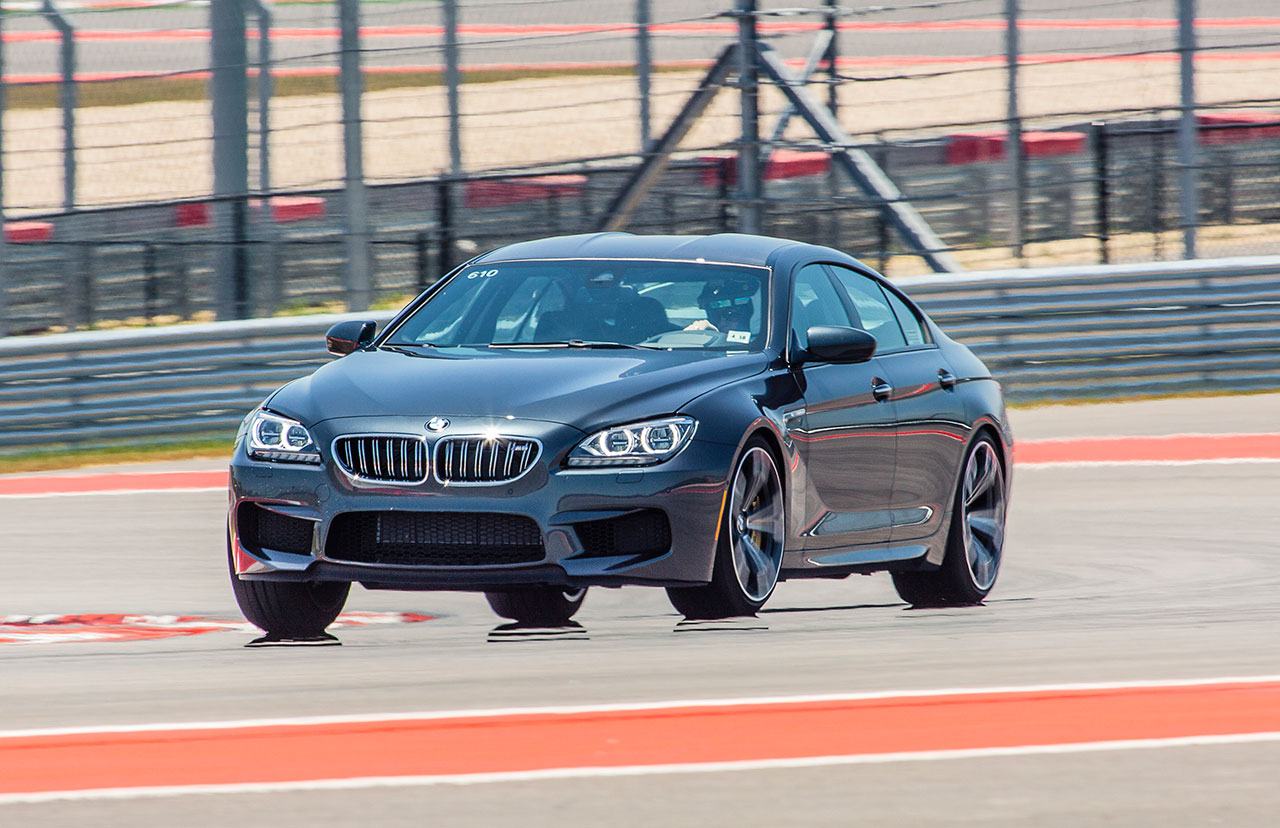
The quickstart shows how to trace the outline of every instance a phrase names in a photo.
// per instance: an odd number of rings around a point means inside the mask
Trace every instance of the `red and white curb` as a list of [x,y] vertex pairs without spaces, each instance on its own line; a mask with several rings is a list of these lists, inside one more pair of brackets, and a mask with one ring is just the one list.
[[[194,635],[223,631],[261,633],[256,627],[246,622],[213,618],[205,616],[127,614],[77,614],[73,615],[18,615],[0,616],[0,644],[40,644],[115,641],[135,641]],[[351,612],[343,614],[328,628],[332,630],[421,622],[433,619],[432,615],[403,612]]]
[[[1015,464],[1017,468],[1076,466],[1155,465],[1187,465],[1280,462],[1280,433],[1248,433],[1198,434],[1188,433],[1169,435],[1055,439],[1017,442],[1015,446]],[[229,474],[224,470],[195,471],[82,473],[15,475],[0,477],[0,500],[18,498],[41,498],[88,495],[124,495],[226,491]]]
[[205,795],[482,784],[667,774],[717,773],[872,764],[1267,743],[1280,742],[1280,676],[1251,676],[1115,683],[940,689],[806,696],[678,700],[568,707],[437,711],[325,717],[121,725],[0,731],[0,805]]

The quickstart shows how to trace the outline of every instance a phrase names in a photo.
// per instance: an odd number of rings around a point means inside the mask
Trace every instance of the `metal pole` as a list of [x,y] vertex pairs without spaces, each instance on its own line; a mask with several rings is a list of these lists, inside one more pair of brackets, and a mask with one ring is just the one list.
[[1109,177],[1109,140],[1107,132],[1107,125],[1103,122],[1095,122],[1092,126],[1094,148],[1097,228],[1101,262],[1105,264],[1109,263],[1110,218],[1109,207],[1110,192]]
[[4,81],[4,53],[3,26],[4,14],[0,9],[0,337],[7,336],[9,331],[9,325],[7,295],[9,288],[9,276],[6,253],[4,194],[4,133],[3,116],[7,103],[6,99],[7,85]]
[[264,197],[270,193],[271,187],[270,154],[269,148],[270,138],[270,103],[273,92],[271,45],[272,13],[266,0],[252,0],[257,15],[258,31],[257,88],[258,100],[259,191]]
[[1012,231],[1011,244],[1016,258],[1022,260],[1025,238],[1025,220],[1026,170],[1021,136],[1022,130],[1018,98],[1019,24],[1019,0],[1005,0],[1006,32],[1007,98],[1006,132],[1007,158],[1012,186]]
[[1194,59],[1196,48],[1195,22],[1196,18],[1196,0],[1176,0],[1178,8],[1181,99],[1178,138],[1178,157],[1180,172],[1180,203],[1182,219],[1184,258],[1193,259],[1197,257],[1197,228],[1199,217],[1197,139],[1197,128],[1195,112]]
[[449,140],[450,176],[456,179],[461,176],[463,167],[461,141],[459,91],[460,81],[458,27],[458,7],[457,0],[443,0],[444,22],[444,43],[445,77],[449,123]]
[[77,88],[75,80],[76,57],[74,28],[52,0],[44,0],[43,12],[57,30],[60,37],[59,62],[60,82],[60,105],[62,112],[63,140],[64,194],[63,207],[68,212],[74,211],[76,203],[76,163],[75,114],[77,106]]
[[211,83],[213,138],[214,189],[215,193],[214,216],[216,236],[220,243],[216,252],[216,312],[220,319],[241,318],[247,314],[247,260],[242,242],[243,209],[248,195],[247,59],[245,30],[245,10],[243,0],[219,0],[210,4],[211,54],[213,67]]
[[359,0],[339,0],[340,34],[340,60],[345,168],[344,178],[346,270],[349,310],[365,311],[372,302],[372,273],[371,244],[367,194],[363,174],[363,151],[361,109],[363,82],[361,71],[359,18]]
[[824,27],[831,33],[826,49],[826,70],[828,78],[828,108],[835,119],[839,121],[839,88],[840,80],[838,74],[839,33],[838,26],[838,18],[841,0],[827,0],[827,11],[824,17]]
[[761,224],[758,103],[757,42],[756,20],[757,0],[737,0],[737,12],[739,27],[738,76],[741,104],[741,143],[738,160],[738,231],[744,233],[755,234],[760,232]]
[[265,283],[265,289],[260,292],[264,312],[271,315],[279,308],[284,293],[280,278],[280,251],[277,244],[278,236],[271,204],[270,104],[273,93],[271,35],[273,17],[268,0],[248,0],[252,5],[257,21],[258,43],[257,64],[258,132],[258,174],[257,189],[261,204],[258,220],[258,237],[265,248],[259,259],[259,276]]
[[641,151],[647,153],[652,145],[650,100],[651,88],[651,55],[650,32],[651,15],[650,0],[636,0],[636,19],[637,23],[636,56],[639,101],[640,139]]

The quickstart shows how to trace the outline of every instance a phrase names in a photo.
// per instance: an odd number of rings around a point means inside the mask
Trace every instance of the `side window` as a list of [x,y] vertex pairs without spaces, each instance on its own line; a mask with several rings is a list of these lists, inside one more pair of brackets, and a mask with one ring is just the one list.
[[867,276],[839,266],[829,266],[847,292],[861,320],[861,327],[876,337],[878,353],[906,348],[907,341],[895,314],[879,284]]
[[825,268],[821,265],[811,264],[803,267],[796,274],[793,287],[791,315],[791,329],[800,347],[808,347],[807,332],[809,327],[820,325],[852,326],[853,324]]
[[923,345],[931,341],[930,337],[921,320],[913,310],[897,295],[893,291],[882,288],[902,328],[908,346],[916,346]]

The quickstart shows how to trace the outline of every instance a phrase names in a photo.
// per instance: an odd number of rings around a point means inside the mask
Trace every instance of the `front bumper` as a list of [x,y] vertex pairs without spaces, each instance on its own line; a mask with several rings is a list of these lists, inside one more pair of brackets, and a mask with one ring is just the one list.
[[[674,459],[656,466],[637,469],[567,468],[564,457],[586,435],[574,428],[550,422],[489,418],[454,418],[449,434],[478,433],[495,429],[505,436],[535,437],[544,451],[529,472],[515,481],[485,485],[452,486],[438,482],[432,474],[422,484],[386,484],[355,480],[336,464],[328,448],[340,434],[427,434],[429,458],[437,437],[423,430],[424,418],[350,418],[322,422],[311,429],[322,452],[321,466],[254,461],[239,443],[231,462],[229,528],[234,569],[242,579],[289,581],[353,581],[371,588],[477,590],[537,584],[573,586],[641,584],[675,586],[704,583],[710,580],[719,522],[735,447],[696,439]],[[541,535],[544,557],[523,563],[456,566],[353,562],[331,545],[330,530],[337,516],[352,512],[440,512],[518,515],[535,520]],[[640,510],[659,510],[670,521],[670,548],[658,555],[589,554],[574,526],[632,514]],[[239,512],[251,505],[312,524],[309,553],[268,548],[241,538]]]

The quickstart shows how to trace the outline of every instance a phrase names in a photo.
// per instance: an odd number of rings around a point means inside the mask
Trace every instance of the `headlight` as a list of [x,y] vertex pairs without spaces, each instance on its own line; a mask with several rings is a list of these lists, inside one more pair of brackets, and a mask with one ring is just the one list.
[[319,450],[308,430],[297,421],[259,409],[249,417],[247,432],[249,457],[260,460],[302,463],[321,463]]
[[689,443],[696,428],[696,421],[688,417],[671,417],[612,428],[596,433],[579,444],[570,454],[567,461],[569,466],[640,466],[657,464],[673,458]]

